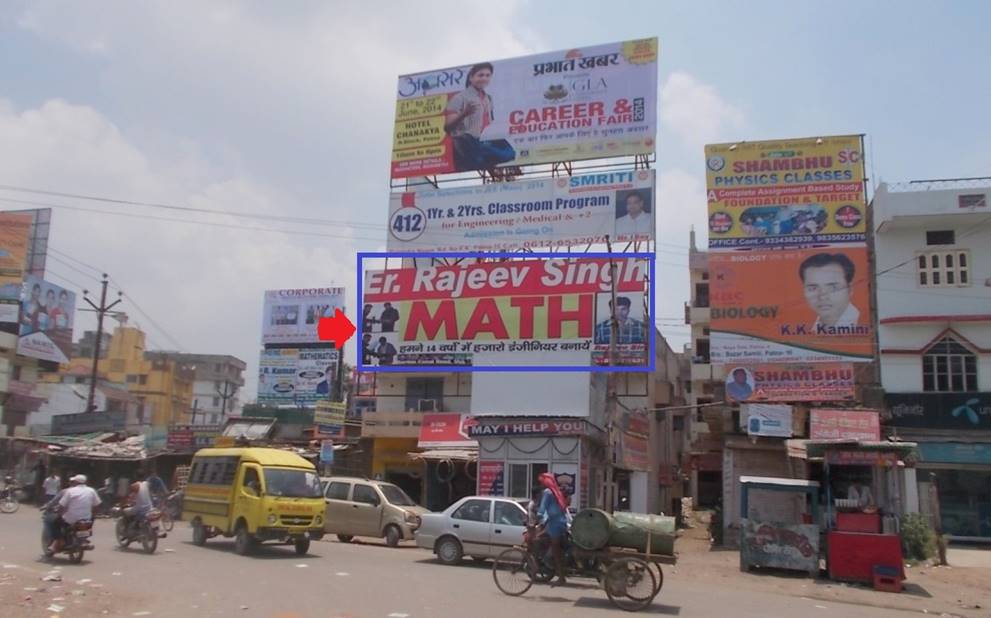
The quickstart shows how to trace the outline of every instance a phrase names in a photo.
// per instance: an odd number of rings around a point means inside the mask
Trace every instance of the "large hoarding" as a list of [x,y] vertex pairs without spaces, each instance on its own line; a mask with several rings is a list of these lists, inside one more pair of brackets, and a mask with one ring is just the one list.
[[391,194],[388,246],[390,251],[509,251],[539,247],[555,247],[606,243],[607,238],[618,243],[648,241],[655,237],[654,170],[637,170],[585,175],[515,183],[495,183],[479,186]]
[[768,249],[816,244],[864,244],[866,232],[862,139],[859,135],[707,145],[706,162],[710,250],[750,248]]
[[851,363],[794,363],[794,364],[727,365],[725,388],[726,402],[823,401],[841,401],[855,399],[855,368]]
[[60,363],[68,363],[72,352],[72,340],[76,298],[75,294],[59,286],[30,275],[24,279],[21,301],[20,324],[17,353],[24,356]]
[[864,362],[872,359],[873,326],[870,313],[868,281],[869,277],[867,248],[860,247],[825,247],[780,251],[709,253],[711,296],[711,361],[717,364],[750,363],[830,362],[843,361]]
[[262,344],[279,344],[315,343],[319,341],[317,327],[320,317],[334,317],[336,308],[345,311],[344,288],[294,288],[290,289],[266,290],[264,297],[264,304],[262,334]]
[[398,81],[391,177],[400,178],[495,168],[501,165],[520,165],[654,153],[656,143],[657,65],[659,50],[656,37],[466,65],[401,76]]
[[0,326],[17,324],[29,245],[29,236],[33,219],[30,214],[0,212]]
[[[489,262],[365,272],[363,287],[362,351],[358,358],[360,370],[394,371],[398,367],[475,370],[512,367],[538,370],[551,366],[573,370],[594,368],[613,369],[610,364],[646,371],[652,363],[652,337],[646,291],[652,264],[645,254],[627,254],[623,257],[594,254],[580,258],[564,258],[556,254],[529,254],[543,259],[493,261],[513,254],[477,254],[491,257]],[[613,316],[619,322],[614,359],[609,355]],[[616,276],[613,284],[611,262],[615,262]]]
[[260,357],[258,391],[258,403],[263,405],[282,406],[313,407],[318,401],[329,400],[334,390],[334,383],[339,355],[336,349],[310,349],[280,348],[263,350]]

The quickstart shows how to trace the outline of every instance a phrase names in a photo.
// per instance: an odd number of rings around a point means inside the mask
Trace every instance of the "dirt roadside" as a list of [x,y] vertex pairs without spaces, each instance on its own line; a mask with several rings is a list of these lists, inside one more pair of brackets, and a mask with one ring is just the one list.
[[87,579],[72,580],[56,565],[50,566],[41,564],[25,566],[6,563],[0,566],[0,607],[5,618],[35,618],[41,616],[54,616],[70,618],[90,618],[112,616],[131,615],[122,612],[122,608],[127,606],[125,600],[107,590],[103,584]]
[[865,586],[837,583],[824,578],[813,580],[801,574],[793,575],[785,571],[743,573],[739,568],[739,552],[711,547],[706,528],[700,525],[694,528],[682,530],[676,546],[679,557],[677,567],[664,569],[669,582],[674,584],[678,579],[711,581],[715,586],[730,586],[839,603],[846,603],[918,612],[937,616],[944,615],[968,618],[986,618],[991,615],[991,568],[977,567],[948,567],[916,566],[906,570],[905,592],[899,594],[879,592]]

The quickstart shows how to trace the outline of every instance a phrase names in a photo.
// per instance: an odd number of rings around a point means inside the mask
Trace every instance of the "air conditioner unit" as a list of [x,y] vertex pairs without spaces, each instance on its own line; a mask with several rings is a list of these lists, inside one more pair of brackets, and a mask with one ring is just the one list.
[[436,399],[419,399],[418,402],[418,412],[433,412],[438,411],[438,405]]

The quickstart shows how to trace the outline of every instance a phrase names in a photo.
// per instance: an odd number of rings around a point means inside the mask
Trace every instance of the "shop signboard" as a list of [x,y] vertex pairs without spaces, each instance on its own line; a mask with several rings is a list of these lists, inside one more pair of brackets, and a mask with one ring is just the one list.
[[478,461],[478,495],[483,496],[503,496],[505,492],[504,489],[505,463],[501,461]]
[[193,450],[212,446],[215,440],[221,433],[221,425],[172,425],[168,430],[165,441],[165,447],[172,449],[189,449]]
[[28,357],[59,363],[68,363],[72,352],[72,339],[76,297],[74,293],[29,274],[24,280],[21,302],[19,336],[17,346],[17,354]]
[[345,312],[344,296],[345,292],[344,288],[291,288],[265,291],[264,296],[262,334],[262,343],[266,345],[279,344],[314,343],[320,342],[317,330],[318,323],[321,317],[333,317],[337,308]]
[[[364,277],[362,348],[358,367],[364,371],[393,371],[402,366],[446,371],[454,367],[540,370],[550,365],[571,370],[608,369],[612,318],[619,321],[615,363],[634,371],[652,370],[653,330],[644,298],[652,262],[645,253],[611,259],[603,254],[579,258],[564,258],[552,253],[549,259],[524,259],[517,261],[494,261],[367,272]],[[612,282],[612,267],[616,267],[616,282]],[[487,254],[495,257],[518,254]]]
[[52,417],[51,434],[56,435],[69,435],[100,432],[117,432],[126,430],[126,412],[122,411],[106,412],[91,412],[56,415]]
[[469,437],[469,428],[473,421],[469,415],[453,413],[424,414],[421,422],[418,446],[422,448],[451,448],[478,447],[477,442]]
[[504,60],[486,61],[398,77],[397,98],[392,159],[392,179],[494,168],[503,164],[512,166],[654,153],[656,144],[658,39],[650,38],[558,51]]
[[835,450],[826,450],[824,460],[831,465],[845,465],[878,466],[891,467],[897,465],[898,459],[898,453],[873,450],[848,450],[839,449]]
[[991,392],[971,392],[969,393],[921,393],[889,394],[885,396],[886,409],[884,413],[885,423],[892,426],[904,427],[960,430],[991,430]]
[[7,325],[8,328],[17,323],[29,246],[32,218],[31,214],[11,213],[0,213],[0,326]]
[[320,436],[338,438],[344,438],[346,433],[345,426],[347,404],[341,402],[321,401],[317,401],[314,407],[314,423],[316,430],[316,434]]
[[713,363],[727,365],[739,363],[785,363],[870,362],[873,357],[873,328],[870,317],[869,272],[866,246],[812,248],[776,251],[710,253],[711,357]]
[[777,364],[766,363],[754,365],[727,365],[725,388],[727,402],[751,402],[836,401],[853,400],[855,396],[855,367],[849,363],[807,363]]
[[623,469],[639,471],[649,471],[648,443],[650,430],[650,421],[642,410],[631,411],[627,410],[620,417],[617,437],[616,452],[617,465]]
[[794,409],[789,405],[767,404],[742,404],[740,414],[741,423],[751,436],[781,437],[792,437],[793,433],[792,413]]
[[864,197],[864,161],[861,135],[852,135],[707,145],[705,150],[709,215],[709,251],[748,249],[776,249],[811,245],[864,244],[866,237],[866,203]]
[[586,420],[542,420],[487,423],[481,423],[476,421],[468,426],[468,433],[471,438],[519,436],[577,436],[586,435],[588,430]]
[[983,443],[971,443],[949,442],[942,443],[930,442],[921,442],[918,446],[920,463],[941,463],[987,465],[991,465],[991,444]]
[[388,246],[389,251],[453,252],[473,251],[510,251],[541,247],[565,247],[575,245],[604,244],[608,238],[615,243],[646,241],[654,239],[654,170],[637,170],[575,176],[517,183],[497,183],[474,186],[391,194]]
[[879,413],[874,410],[858,410],[824,409],[817,408],[811,410],[810,431],[810,439],[815,440],[843,440],[880,441],[880,426]]
[[318,401],[327,401],[333,392],[339,353],[336,349],[314,349],[279,348],[262,350],[259,365],[258,403],[262,405],[279,406],[313,407]]

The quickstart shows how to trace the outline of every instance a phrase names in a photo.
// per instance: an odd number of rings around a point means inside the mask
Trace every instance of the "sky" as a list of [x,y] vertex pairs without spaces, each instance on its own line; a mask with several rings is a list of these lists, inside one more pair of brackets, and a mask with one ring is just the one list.
[[[77,3],[6,1],[0,5],[0,185],[255,215],[320,219],[325,223],[287,223],[230,214],[204,215],[0,189],[0,211],[54,205],[47,277],[71,290],[95,289],[100,271],[127,295],[122,307],[149,335],[149,348],[234,355],[249,363],[242,400],[254,398],[264,289],[339,285],[348,288],[348,314],[355,319],[355,252],[385,250],[394,90],[397,75],[478,61],[653,36],[660,38],[657,249],[658,269],[657,320],[662,332],[676,351],[690,340],[682,307],[689,297],[687,258],[690,228],[698,230],[697,246],[705,248],[704,143],[857,133],[866,133],[870,182],[991,175],[988,61],[991,57],[991,3],[972,2],[628,2],[450,1],[432,2],[230,2],[214,0]],[[95,326],[93,314],[77,314],[76,337]]]

